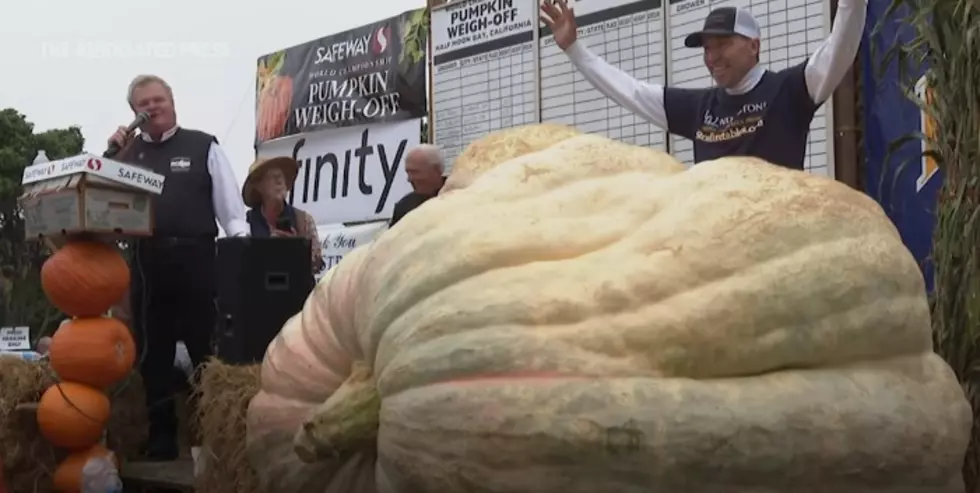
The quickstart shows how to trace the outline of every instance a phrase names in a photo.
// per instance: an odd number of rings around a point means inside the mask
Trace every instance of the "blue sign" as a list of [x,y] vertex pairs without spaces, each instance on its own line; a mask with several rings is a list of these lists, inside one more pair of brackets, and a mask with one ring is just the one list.
[[903,19],[908,13],[901,9],[883,23],[878,34],[873,33],[885,15],[890,0],[870,0],[864,40],[861,53],[863,73],[863,92],[865,103],[865,192],[878,201],[897,227],[904,242],[922,267],[928,291],[933,291],[933,267],[931,259],[932,237],[935,224],[935,209],[942,180],[941,174],[934,160],[922,156],[927,144],[914,138],[897,148],[892,147],[911,134],[921,132],[927,135],[934,131],[934,124],[907,95],[907,88],[914,87],[918,97],[926,99],[931,97],[932,91],[925,83],[922,73],[914,74],[902,73],[908,80],[899,80],[899,72],[895,62],[884,68],[885,53],[898,43],[909,44],[914,36],[912,29]]

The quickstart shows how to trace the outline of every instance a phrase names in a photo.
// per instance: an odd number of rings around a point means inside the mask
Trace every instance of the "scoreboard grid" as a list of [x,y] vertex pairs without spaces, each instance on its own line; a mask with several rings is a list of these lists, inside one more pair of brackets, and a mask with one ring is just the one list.
[[[461,0],[433,7],[431,16],[432,52],[430,124],[435,142],[443,147],[448,167],[469,143],[495,130],[539,122],[558,122],[624,142],[665,150],[689,165],[693,162],[692,143],[682,137],[670,135],[616,104],[591,87],[554,42],[549,29],[538,24],[538,0]],[[819,0],[579,0],[574,3],[580,39],[593,53],[640,80],[680,87],[708,87],[713,83],[703,64],[701,51],[683,47],[684,36],[698,29],[710,10],[727,4],[749,9],[759,22],[762,34],[761,64],[774,72],[805,60],[828,35],[831,23],[829,3]],[[811,173],[834,177],[831,99],[820,107],[811,126],[804,168]],[[452,21],[470,26],[490,26],[483,35],[474,35],[472,42],[448,37]]]

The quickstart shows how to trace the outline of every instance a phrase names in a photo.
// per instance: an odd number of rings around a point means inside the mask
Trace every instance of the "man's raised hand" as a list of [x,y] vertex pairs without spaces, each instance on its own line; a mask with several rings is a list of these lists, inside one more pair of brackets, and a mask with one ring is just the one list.
[[552,31],[556,43],[563,51],[568,49],[577,39],[577,26],[573,9],[567,6],[567,0],[542,0],[540,9],[541,11],[541,21]]

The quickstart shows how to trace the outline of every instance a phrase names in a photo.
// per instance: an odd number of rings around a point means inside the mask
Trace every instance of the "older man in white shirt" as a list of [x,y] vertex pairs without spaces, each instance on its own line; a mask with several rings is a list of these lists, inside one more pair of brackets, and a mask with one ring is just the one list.
[[132,267],[134,272],[132,299],[133,328],[140,348],[144,350],[140,369],[145,387],[150,426],[146,457],[151,460],[172,460],[177,458],[177,421],[174,405],[173,373],[176,342],[183,341],[194,365],[200,365],[211,353],[211,341],[216,322],[215,297],[215,240],[218,234],[216,219],[229,236],[247,235],[249,230],[244,207],[230,163],[214,136],[204,132],[180,127],[177,123],[173,92],[167,82],[157,76],[143,75],[135,78],[129,86],[128,103],[134,113],[146,112],[150,118],[140,126],[140,135],[133,137],[122,127],[108,140],[122,148],[116,159],[147,168],[166,177],[164,191],[155,200],[153,237],[137,241]]

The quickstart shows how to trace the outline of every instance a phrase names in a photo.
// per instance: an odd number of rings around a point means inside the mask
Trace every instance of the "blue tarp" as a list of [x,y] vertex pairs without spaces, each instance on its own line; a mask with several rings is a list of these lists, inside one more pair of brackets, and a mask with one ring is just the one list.
[[923,131],[924,117],[919,107],[906,96],[906,88],[915,86],[920,73],[901,82],[894,62],[883,72],[884,55],[896,42],[907,43],[914,37],[911,28],[900,18],[905,15],[900,13],[886,21],[877,35],[872,33],[883,17],[889,4],[889,0],[870,0],[864,41],[860,55],[863,66],[863,92],[865,103],[865,192],[877,200],[896,225],[906,245],[922,266],[928,288],[931,293],[933,282],[933,271],[930,259],[935,216],[935,206],[942,180],[941,174],[931,161],[922,157],[923,147],[921,141],[911,141],[897,149],[889,149],[892,144],[911,133]]

